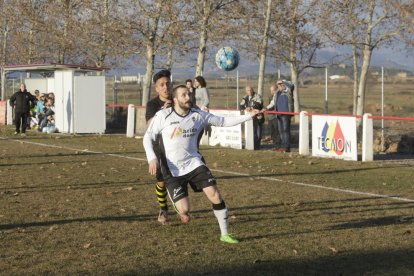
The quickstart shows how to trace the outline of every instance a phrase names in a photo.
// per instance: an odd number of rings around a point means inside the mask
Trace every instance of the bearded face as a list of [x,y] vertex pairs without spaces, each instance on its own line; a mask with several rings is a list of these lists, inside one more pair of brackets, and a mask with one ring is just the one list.
[[174,101],[175,105],[179,107],[180,109],[185,110],[185,111],[190,109],[192,105],[191,99],[188,90],[185,88],[180,88],[177,92],[176,96],[174,99]]

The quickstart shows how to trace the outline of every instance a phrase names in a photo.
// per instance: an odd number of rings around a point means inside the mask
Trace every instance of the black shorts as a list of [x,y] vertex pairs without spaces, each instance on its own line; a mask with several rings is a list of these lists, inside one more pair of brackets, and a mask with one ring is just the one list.
[[166,187],[170,198],[174,203],[183,198],[188,196],[188,185],[189,183],[194,192],[201,192],[204,188],[216,185],[216,180],[209,169],[205,166],[200,166],[191,172],[185,175],[177,177],[169,177],[165,178],[166,183]]

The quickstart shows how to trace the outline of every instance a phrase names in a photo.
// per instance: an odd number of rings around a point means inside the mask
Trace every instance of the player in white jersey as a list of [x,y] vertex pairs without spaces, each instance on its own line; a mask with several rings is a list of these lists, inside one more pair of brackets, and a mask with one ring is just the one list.
[[[202,157],[198,150],[197,141],[199,133],[203,131],[206,126],[211,125],[220,127],[233,126],[249,120],[261,111],[258,110],[249,110],[250,114],[237,117],[219,117],[199,109],[191,108],[192,104],[188,90],[183,84],[173,89],[173,107],[161,110],[155,115],[145,134],[143,142],[149,165],[149,174],[154,175],[161,163],[167,166],[161,166],[168,193],[177,210],[183,223],[188,223],[190,219],[189,213],[190,203],[188,196],[188,182],[194,191],[203,191],[212,204],[214,213],[218,221],[221,233],[220,240],[229,243],[238,243],[238,240],[228,233],[228,212],[225,204],[217,187],[215,178],[202,160]],[[152,142],[158,135],[162,136],[164,150],[163,157],[158,160],[154,152]]]

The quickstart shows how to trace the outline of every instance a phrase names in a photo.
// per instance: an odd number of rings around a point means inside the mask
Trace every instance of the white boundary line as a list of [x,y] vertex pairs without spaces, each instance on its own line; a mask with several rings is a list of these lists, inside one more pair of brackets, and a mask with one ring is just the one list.
[[[265,180],[277,182],[282,182],[287,183],[293,185],[320,189],[333,191],[337,192],[368,196],[399,201],[410,202],[414,202],[414,200],[412,199],[400,197],[365,192],[361,192],[347,189],[343,189],[318,185],[292,181],[279,179],[278,178],[268,177],[254,176],[249,174],[236,172],[213,169],[211,171],[223,173],[227,174],[243,176],[248,177],[253,177]],[[21,140],[9,139],[0,136],[0,139],[12,141],[17,142],[21,142],[34,145],[46,147],[56,148],[69,150],[74,151],[85,152],[110,156],[115,157],[128,159],[142,161],[147,161],[147,158],[141,158],[133,157],[117,154],[113,154],[95,151],[93,151],[86,149],[79,149],[60,146],[35,142]]]
[[[315,188],[334,191],[338,192],[369,196],[373,197],[377,197],[386,199],[390,199],[400,201],[410,202],[414,202],[414,200],[412,199],[405,198],[387,195],[376,194],[372,193],[355,191],[353,190],[330,187],[320,185],[303,183],[294,181],[284,180],[279,179],[270,177],[262,177],[258,176],[257,178],[258,178],[271,181],[280,182],[285,182],[289,184],[300,186]],[[257,177],[247,174],[240,173],[218,170],[213,170],[213,171],[237,175],[255,177]]]

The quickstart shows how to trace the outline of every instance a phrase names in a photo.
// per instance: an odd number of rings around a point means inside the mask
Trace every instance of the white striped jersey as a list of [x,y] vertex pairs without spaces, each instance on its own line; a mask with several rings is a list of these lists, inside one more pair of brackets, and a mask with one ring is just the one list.
[[161,134],[162,143],[165,151],[166,162],[173,177],[185,175],[203,164],[201,155],[198,151],[198,137],[205,127],[209,125],[220,127],[234,126],[251,119],[251,115],[244,115],[237,117],[223,117],[217,116],[199,109],[191,108],[186,116],[182,116],[176,113],[172,107],[171,107],[157,112],[150,124],[144,136],[143,142],[147,157],[148,162],[157,158],[153,149],[152,141],[156,139],[157,135]]

